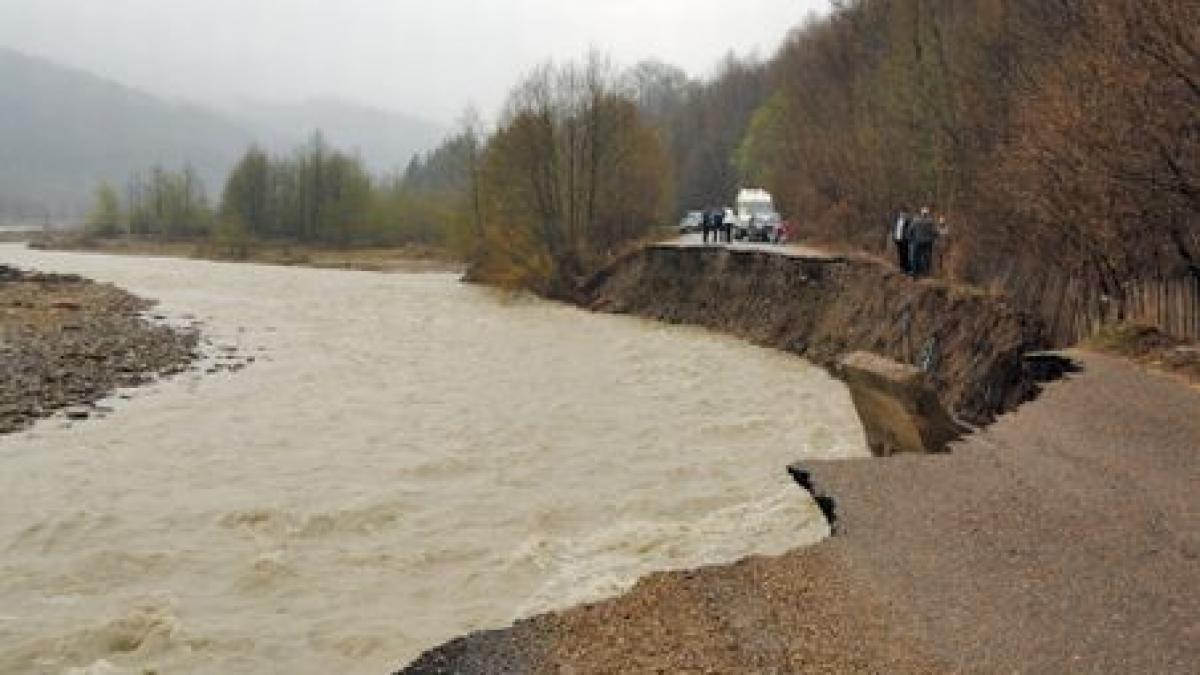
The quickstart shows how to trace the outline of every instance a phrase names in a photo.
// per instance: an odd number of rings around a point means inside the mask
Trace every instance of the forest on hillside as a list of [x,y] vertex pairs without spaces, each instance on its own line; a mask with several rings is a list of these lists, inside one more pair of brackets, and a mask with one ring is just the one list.
[[[764,184],[808,240],[856,250],[883,252],[888,226],[901,206],[929,205],[951,224],[939,275],[1005,291],[1067,331],[1081,331],[1079,314],[1120,318],[1124,302],[1145,279],[1190,278],[1193,290],[1200,272],[1200,2],[1167,0],[848,0],[794,30],[778,54],[764,63],[727,58],[716,78],[700,83],[663,64],[643,63],[616,79],[592,78],[596,59],[582,69],[591,94],[574,95],[576,76],[535,77],[518,89],[484,156],[511,152],[513,136],[524,134],[525,150],[553,166],[523,165],[502,182],[482,172],[483,204],[521,200],[520,212],[541,214],[523,225],[510,222],[507,231],[525,233],[549,222],[570,231],[574,164],[566,150],[575,147],[579,129],[607,128],[609,94],[637,107],[629,127],[654,130],[639,151],[611,153],[612,162],[631,162],[627,177],[612,176],[632,196],[649,223],[652,202],[641,193],[652,188],[666,208],[659,220],[688,209],[729,202],[739,185]],[[553,255],[571,275],[581,267],[579,257],[601,259],[615,250],[610,237],[585,235],[569,256]],[[637,162],[657,162],[665,156],[667,169],[652,187],[639,177]],[[632,238],[644,233],[618,227],[616,213],[591,225]],[[529,92],[548,90],[551,104],[531,103]],[[553,253],[557,233],[535,235]],[[484,247],[484,262],[504,254]],[[538,123],[541,135],[521,131]]]
[[1140,278],[1200,273],[1200,4],[1186,0],[867,0],[844,3],[827,19],[798,30],[768,68],[772,94],[756,111],[741,147],[744,172],[776,190],[786,207],[821,239],[866,248],[881,248],[882,218],[903,204],[929,203],[947,215],[953,228],[944,274],[978,284],[995,285],[1052,314],[1122,296],[1126,285]]
[[89,200],[98,180],[124,181],[129,173],[141,170],[148,181],[154,164],[161,164],[160,170],[182,171],[186,167],[210,188],[219,189],[229,169],[249,143],[256,142],[272,151],[286,152],[319,128],[342,148],[355,148],[369,168],[378,172],[403,165],[413,153],[437,143],[446,132],[441,127],[412,116],[328,98],[274,104],[243,101],[213,106],[180,102],[0,45],[0,212],[0,223],[77,223],[89,208]]

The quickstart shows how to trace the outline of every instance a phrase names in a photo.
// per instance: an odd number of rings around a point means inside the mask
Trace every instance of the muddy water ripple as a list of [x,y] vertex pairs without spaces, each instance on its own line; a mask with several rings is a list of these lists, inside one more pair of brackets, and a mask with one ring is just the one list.
[[783,466],[797,458],[863,455],[863,440],[845,391],[822,372],[794,358],[706,332],[602,315],[464,285],[445,274],[379,274],[29,251],[0,244],[0,262],[84,274],[162,301],[162,314],[196,318],[213,340],[259,357],[242,372],[189,373],[108,402],[115,412],[80,424],[54,418],[0,440],[0,672],[90,673],[159,672],[380,673],[459,633],[499,625],[526,614],[617,593],[647,572],[776,553],[817,540],[826,533],[816,508],[788,482]]

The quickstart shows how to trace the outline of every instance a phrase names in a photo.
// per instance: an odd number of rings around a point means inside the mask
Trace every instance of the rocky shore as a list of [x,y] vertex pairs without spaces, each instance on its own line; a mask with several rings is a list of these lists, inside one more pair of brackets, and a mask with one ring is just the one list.
[[649,575],[623,596],[521,621],[509,629],[475,632],[427,652],[398,673],[402,675],[459,675],[587,673],[824,673],[828,674],[937,673],[949,671],[876,594],[873,588],[848,570],[853,563],[839,547],[823,545],[773,558],[751,558],[729,565]]
[[36,420],[63,410],[68,418],[82,419],[105,411],[95,403],[120,388],[141,385],[157,377],[179,373],[198,357],[198,335],[194,329],[183,329],[155,323],[144,314],[153,304],[115,287],[76,276],[23,271],[0,264],[0,434],[21,430]]

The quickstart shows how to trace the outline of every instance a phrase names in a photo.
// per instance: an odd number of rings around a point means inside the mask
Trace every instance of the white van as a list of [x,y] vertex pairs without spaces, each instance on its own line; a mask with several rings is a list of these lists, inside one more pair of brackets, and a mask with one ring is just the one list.
[[760,188],[744,188],[738,192],[736,204],[736,230],[738,238],[753,241],[774,241],[776,233],[781,221],[779,214],[775,211],[770,193]]

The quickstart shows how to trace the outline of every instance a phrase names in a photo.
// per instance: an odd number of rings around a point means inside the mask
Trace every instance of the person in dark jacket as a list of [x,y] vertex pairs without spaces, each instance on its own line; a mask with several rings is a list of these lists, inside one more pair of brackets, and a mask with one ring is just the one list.
[[711,217],[712,219],[712,226],[715,232],[714,239],[715,241],[719,241],[723,238],[723,234],[725,229],[724,214],[721,209],[713,209]]
[[910,227],[911,253],[910,263],[912,267],[912,276],[917,277],[928,276],[932,270],[933,246],[937,236],[936,224],[928,206],[922,208],[918,216],[914,218]]
[[710,209],[705,209],[702,214],[701,224],[701,228],[703,235],[703,243],[708,244],[710,232],[712,229],[712,218]]
[[910,232],[913,218],[907,206],[902,206],[891,229],[891,238],[895,246],[900,269],[906,274],[912,274]]

